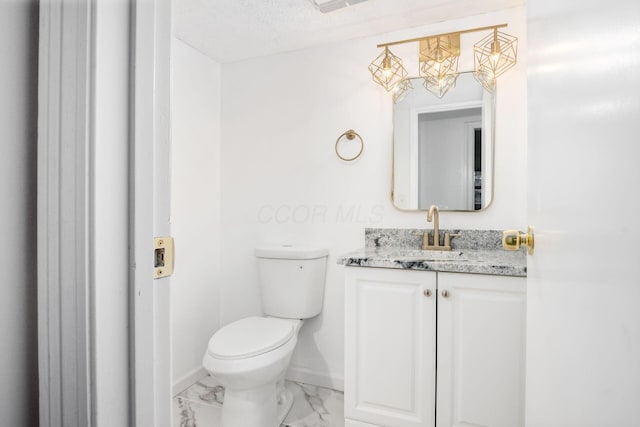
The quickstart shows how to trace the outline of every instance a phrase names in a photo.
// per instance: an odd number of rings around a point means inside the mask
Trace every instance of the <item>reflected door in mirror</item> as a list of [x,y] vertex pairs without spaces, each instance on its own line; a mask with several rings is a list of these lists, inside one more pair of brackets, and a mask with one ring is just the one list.
[[[482,107],[418,114],[418,209],[427,209],[433,204],[444,210],[475,210],[475,190],[476,156],[482,157],[480,143],[480,152],[476,154],[476,138],[482,135],[481,121]],[[481,190],[481,178],[479,184]]]
[[491,202],[493,190],[493,162],[494,94],[486,92],[470,73],[462,73],[458,78],[455,88],[451,89],[441,100],[421,87],[420,79],[414,79],[413,90],[394,106],[394,123],[393,202],[396,207],[407,210],[426,210],[432,205],[438,205],[442,211],[477,211],[486,208]]

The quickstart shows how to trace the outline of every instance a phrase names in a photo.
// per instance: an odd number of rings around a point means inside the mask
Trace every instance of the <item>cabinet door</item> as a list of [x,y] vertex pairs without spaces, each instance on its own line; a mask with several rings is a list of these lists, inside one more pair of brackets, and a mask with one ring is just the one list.
[[[436,310],[436,273],[374,268],[346,267],[345,318],[345,418],[387,427],[429,427],[435,425],[435,332]],[[431,292],[430,296],[424,295],[427,290]]]
[[516,427],[524,425],[525,325],[525,279],[515,277],[442,273],[438,273],[437,404],[437,427]]

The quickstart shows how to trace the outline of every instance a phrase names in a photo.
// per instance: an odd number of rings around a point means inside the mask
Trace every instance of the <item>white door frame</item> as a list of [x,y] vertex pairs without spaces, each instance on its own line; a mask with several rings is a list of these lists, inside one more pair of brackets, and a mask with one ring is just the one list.
[[82,427],[91,425],[92,412],[95,396],[92,389],[91,320],[90,294],[92,285],[91,186],[90,155],[92,147],[91,134],[91,63],[93,43],[92,28],[94,9],[91,2],[78,2],[71,8],[62,0],[40,1],[38,141],[38,206],[37,211],[38,243],[38,345],[40,426]]
[[[93,159],[94,139],[92,133],[95,120],[95,21],[100,9],[97,1],[42,0],[40,4],[38,158],[38,331],[40,427],[95,427],[97,402],[103,398],[95,389],[96,352],[94,343],[96,328],[93,290],[95,283],[95,215],[93,203],[95,195]],[[157,0],[130,0],[132,14],[131,25],[132,56],[131,71],[132,96],[129,103],[118,107],[131,111],[130,196],[130,277],[131,385],[121,392],[132,395],[131,425],[143,427],[160,427],[170,425],[169,309],[168,278],[153,282],[152,236],[169,234],[169,106],[170,3]]]
[[169,277],[154,280],[153,236],[168,236],[170,232],[170,68],[171,12],[170,3],[157,0],[140,0],[134,2],[133,24],[133,95],[131,171],[131,278],[134,290],[131,304],[133,325],[131,346],[132,350],[134,425],[138,427],[158,427],[169,426],[171,419],[171,383],[170,366]]

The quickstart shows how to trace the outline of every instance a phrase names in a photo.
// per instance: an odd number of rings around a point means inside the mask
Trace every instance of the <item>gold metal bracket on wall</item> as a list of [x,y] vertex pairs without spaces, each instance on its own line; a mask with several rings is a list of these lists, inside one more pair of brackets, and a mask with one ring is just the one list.
[[174,238],[167,236],[163,237],[158,237],[154,238],[154,279],[158,279],[163,277],[172,276],[174,269],[174,262],[175,258],[174,249]]
[[[363,139],[358,133],[351,129],[346,131],[337,138],[335,145],[335,150],[336,154],[341,160],[346,161],[352,161],[358,158],[362,154],[364,147]],[[350,141],[354,140],[356,137],[359,139],[360,147],[359,152],[354,156],[349,158],[341,155],[338,148],[340,140],[344,137]]]

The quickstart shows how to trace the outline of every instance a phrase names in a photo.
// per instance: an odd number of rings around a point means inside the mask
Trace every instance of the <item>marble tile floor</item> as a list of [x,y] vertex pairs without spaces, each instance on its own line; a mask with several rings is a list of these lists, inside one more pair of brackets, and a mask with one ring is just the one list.
[[[344,400],[342,392],[315,386],[287,381],[285,385],[294,394],[294,404],[281,427],[344,427]],[[220,427],[221,406],[224,399],[224,388],[216,383],[212,377],[209,376],[197,382],[174,397],[173,402],[173,427]]]

